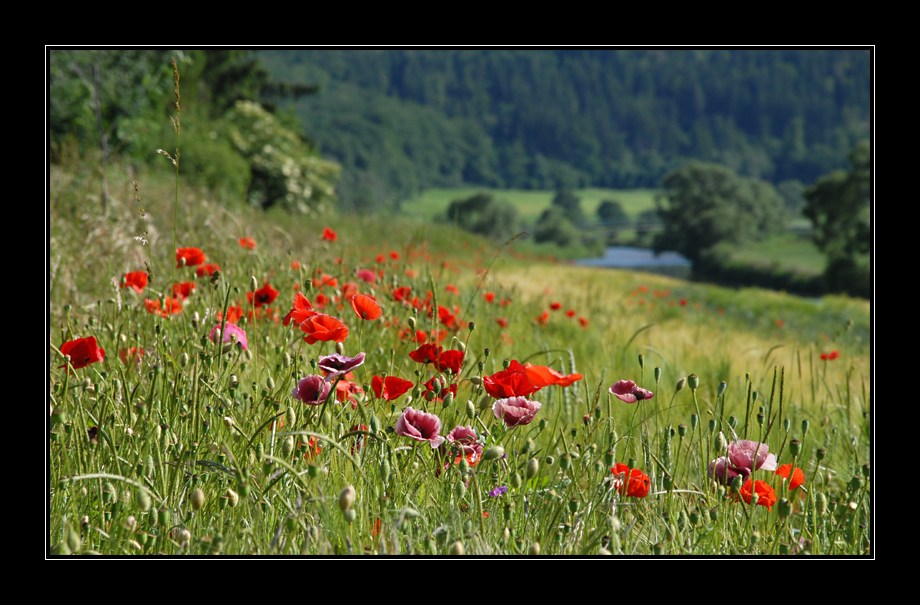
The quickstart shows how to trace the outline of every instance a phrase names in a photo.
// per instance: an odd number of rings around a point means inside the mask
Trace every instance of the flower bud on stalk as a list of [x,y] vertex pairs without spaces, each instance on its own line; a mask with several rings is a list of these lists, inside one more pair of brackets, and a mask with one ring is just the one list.
[[687,384],[694,392],[699,386],[699,377],[694,374],[690,374],[687,378]]
[[355,500],[356,493],[354,487],[349,485],[341,493],[339,499],[339,504],[340,508],[343,512],[351,508]]

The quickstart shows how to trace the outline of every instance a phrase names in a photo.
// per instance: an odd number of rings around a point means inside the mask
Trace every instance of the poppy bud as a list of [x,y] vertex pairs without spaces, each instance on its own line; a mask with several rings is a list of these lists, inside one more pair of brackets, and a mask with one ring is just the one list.
[[644,354],[639,354],[638,356],[639,366],[640,364],[640,369],[644,369],[645,362],[645,358]]
[[540,554],[541,548],[539,542],[535,542],[529,547],[528,552],[529,555],[537,556]]
[[699,387],[699,377],[694,374],[690,374],[687,378],[687,383],[693,392]]
[[[744,476],[740,474],[735,476],[731,483],[731,488],[733,493],[739,493],[744,484]],[[752,504],[756,504],[755,503],[752,496]]]
[[337,354],[340,355],[344,355],[344,344],[341,342],[336,342],[335,345],[335,349]]
[[470,383],[474,385],[475,386],[479,386],[483,383],[481,377],[477,376],[473,376],[469,378]]
[[468,328],[471,332],[472,331],[475,329],[475,322],[471,321],[468,324]]
[[353,523],[356,518],[356,510],[349,508],[342,513],[347,523],[349,524]]
[[828,502],[825,493],[820,493],[816,495],[815,504],[815,510],[818,516],[822,516],[827,512],[828,506]]
[[678,434],[682,439],[687,433],[687,431],[688,427],[684,424],[680,424],[677,429]]
[[571,456],[567,451],[560,456],[560,468],[563,470],[568,470],[571,465]]
[[507,370],[510,366],[510,360],[506,358],[502,361],[503,369]]
[[721,381],[718,387],[717,393],[717,397],[721,397],[724,393],[728,386],[726,381]]
[[483,453],[482,460],[487,461],[494,460],[500,458],[505,455],[505,450],[500,446],[492,446]]
[[465,483],[463,481],[459,481],[459,482],[455,484],[454,491],[455,494],[458,499],[462,499],[465,497],[467,490]]
[[762,413],[758,413],[756,417],[756,418],[758,425],[763,426],[763,425],[765,421],[765,415]]
[[548,466],[552,466],[555,462],[555,458],[554,457],[550,455],[551,456],[545,456],[544,461]]
[[522,486],[522,479],[519,473],[513,473],[510,479],[510,483],[513,488],[518,489]]
[[759,397],[759,392],[755,391],[753,391],[752,394],[752,403],[756,403]]
[[443,400],[443,407],[449,407],[452,403],[454,398],[453,393],[452,393],[448,391],[444,397]]
[[656,384],[660,382],[660,380],[662,373],[662,368],[658,367],[654,367],[654,375]]
[[852,491],[858,491],[862,486],[863,481],[861,477],[855,474],[850,481],[849,486]]
[[258,288],[257,281],[255,277],[251,276],[249,284],[250,292],[255,292]]
[[739,422],[738,418],[734,417],[735,416],[730,416],[728,420],[728,422],[729,426],[733,429],[737,428],[738,422]]
[[339,499],[339,505],[341,510],[345,511],[351,508],[355,500],[356,493],[354,487],[349,485],[341,493]]
[[203,506],[205,502],[205,496],[203,491],[199,488],[192,493],[190,497],[190,502],[194,510],[200,510]]
[[475,406],[474,406],[473,402],[468,400],[466,404],[466,414],[469,419],[474,419],[476,414]]
[[459,469],[460,473],[464,475],[468,473],[470,468],[469,463],[465,456],[460,458]]
[[410,329],[415,330],[416,326],[416,319],[414,316],[410,316],[407,321],[408,325],[409,325]]
[[457,541],[450,545],[449,554],[451,555],[460,556],[464,555],[465,551],[462,542]]
[[709,426],[709,431],[711,434],[714,433],[715,429],[717,425],[717,421],[713,418],[712,417],[709,421],[708,428]]
[[230,428],[232,428],[234,423],[232,418],[227,416],[226,415],[223,419],[223,423],[225,427]]
[[526,478],[529,479],[533,478],[538,473],[539,467],[539,461],[535,458],[530,458],[527,464],[525,474]]
[[783,431],[788,432],[791,427],[791,422],[789,418],[784,418],[783,421]]
[[787,517],[791,514],[792,510],[792,504],[789,500],[785,498],[781,498],[777,503],[778,507],[778,513],[780,517]]
[[683,389],[686,385],[687,381],[686,377],[682,377],[677,381],[676,386],[676,391],[678,392]]
[[490,350],[489,348],[485,348],[484,351],[484,357],[488,358],[490,354]]
[[376,415],[372,414],[369,421],[369,425],[372,433],[376,435],[380,430],[380,422]]
[[294,448],[294,438],[292,435],[288,435],[282,442],[281,450],[281,454],[283,458],[287,458],[291,456]]
[[817,461],[819,461],[823,460],[826,455],[826,450],[823,448],[819,448],[815,453]]

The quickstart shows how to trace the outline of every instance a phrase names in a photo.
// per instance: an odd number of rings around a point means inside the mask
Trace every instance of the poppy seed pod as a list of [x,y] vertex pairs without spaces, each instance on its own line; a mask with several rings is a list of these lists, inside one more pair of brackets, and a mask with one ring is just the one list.
[[687,378],[687,384],[694,392],[699,386],[699,377],[694,374],[690,374]]
[[801,452],[801,443],[798,439],[794,439],[790,441],[789,446],[790,453],[795,457],[799,456]]

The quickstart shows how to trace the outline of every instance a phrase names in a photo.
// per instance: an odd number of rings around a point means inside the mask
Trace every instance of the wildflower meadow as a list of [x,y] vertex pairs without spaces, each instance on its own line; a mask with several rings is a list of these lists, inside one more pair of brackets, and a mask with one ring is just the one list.
[[843,297],[808,300],[762,290],[729,290],[648,274],[580,268],[515,250],[514,241],[499,246],[447,226],[391,217],[265,211],[224,203],[184,180],[177,127],[172,178],[108,166],[112,201],[106,210],[80,202],[88,158],[53,168],[50,175],[48,310],[48,548],[51,555],[465,555],[872,556],[872,431],[869,303]]

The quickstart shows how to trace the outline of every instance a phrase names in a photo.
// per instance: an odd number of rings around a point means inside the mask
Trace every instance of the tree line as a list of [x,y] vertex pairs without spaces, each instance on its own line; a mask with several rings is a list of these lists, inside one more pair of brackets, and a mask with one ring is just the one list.
[[778,50],[336,50],[262,51],[258,55],[266,69],[278,78],[318,85],[319,93],[298,99],[295,109],[312,141],[343,166],[342,197],[348,203],[368,205],[382,196],[392,204],[425,188],[466,185],[557,190],[593,186],[617,188],[657,187],[664,176],[692,159],[721,164],[740,174],[773,182],[812,183],[821,175],[846,166],[846,152],[868,135],[871,57],[869,50]]

